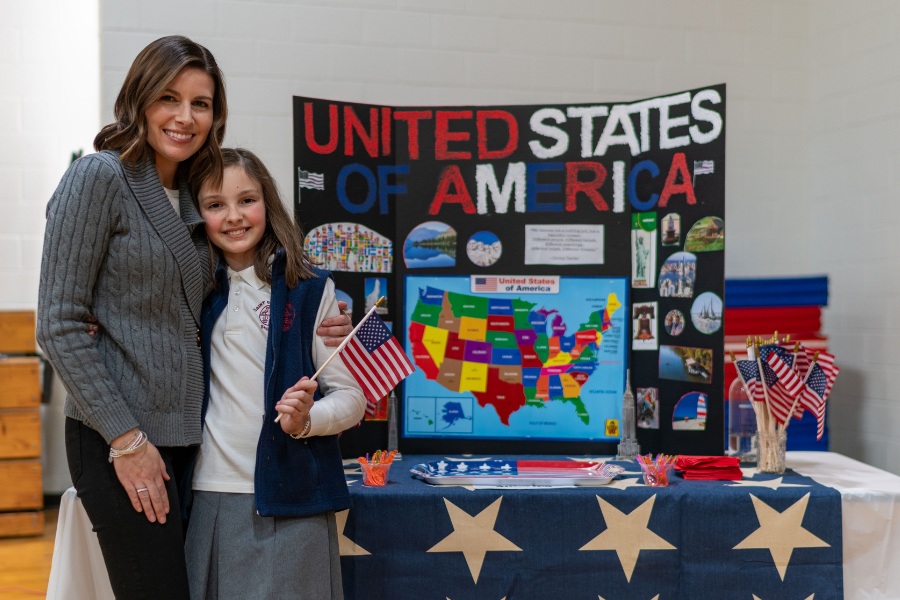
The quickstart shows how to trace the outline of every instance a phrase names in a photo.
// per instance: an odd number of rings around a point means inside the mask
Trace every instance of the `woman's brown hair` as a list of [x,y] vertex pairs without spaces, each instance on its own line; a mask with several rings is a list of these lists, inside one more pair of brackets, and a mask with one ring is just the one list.
[[[266,214],[266,228],[262,238],[255,248],[254,261],[254,269],[257,276],[268,284],[272,284],[269,259],[280,247],[285,249],[285,277],[288,288],[294,288],[300,279],[306,279],[317,276],[312,269],[313,265],[303,245],[303,233],[282,202],[276,182],[261,160],[252,152],[243,148],[222,148],[221,152],[223,161],[223,170],[230,167],[242,168],[248,176],[260,185]],[[211,185],[217,189],[221,184],[192,177],[192,189],[195,202],[200,206],[200,188],[205,185]]]
[[[221,181],[222,163],[220,146],[224,139],[227,111],[224,78],[212,54],[203,46],[183,36],[167,36],[156,40],[144,48],[135,59],[122,85],[114,106],[114,122],[103,127],[94,140],[94,150],[117,150],[123,162],[134,164],[152,159],[153,150],[147,141],[146,112],[151,103],[158,99],[170,82],[186,67],[198,68],[210,75],[214,83],[213,106],[213,121],[210,133],[198,153],[178,166],[181,176],[213,181],[218,185]],[[195,172],[194,165],[201,165],[201,172]],[[202,156],[205,160],[195,160]]]

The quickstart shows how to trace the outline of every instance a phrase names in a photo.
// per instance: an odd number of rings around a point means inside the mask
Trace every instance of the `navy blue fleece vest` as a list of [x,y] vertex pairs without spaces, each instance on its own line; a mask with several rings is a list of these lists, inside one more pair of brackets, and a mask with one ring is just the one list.
[[[344,476],[337,435],[319,436],[301,440],[291,439],[274,420],[277,416],[274,406],[285,391],[303,376],[313,376],[315,369],[310,352],[315,332],[315,321],[329,271],[315,269],[317,277],[300,281],[294,289],[286,289],[283,251],[279,251],[273,261],[269,329],[266,352],[265,379],[265,413],[257,447],[255,477],[255,500],[258,513],[262,516],[306,516],[349,507],[350,499]],[[228,303],[229,285],[226,267],[221,263],[216,272],[216,288],[204,302],[201,331],[206,389],[203,410],[204,418],[209,400],[210,348],[212,327]],[[317,391],[316,401],[322,396]]]

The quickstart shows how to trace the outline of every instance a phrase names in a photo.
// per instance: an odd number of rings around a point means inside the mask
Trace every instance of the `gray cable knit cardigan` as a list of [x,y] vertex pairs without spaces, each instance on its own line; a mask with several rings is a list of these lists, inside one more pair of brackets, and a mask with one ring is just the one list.
[[[183,446],[201,443],[200,413],[204,387],[198,331],[202,301],[211,284],[207,244],[201,218],[183,181],[180,188],[180,218],[172,209],[152,160],[134,167],[120,162],[117,153],[105,151],[80,158],[67,171],[48,204],[37,313],[37,340],[67,389],[65,414],[83,422],[109,441],[134,427],[141,427],[156,446]],[[87,333],[85,324],[90,314],[97,317],[101,331],[92,339]]]

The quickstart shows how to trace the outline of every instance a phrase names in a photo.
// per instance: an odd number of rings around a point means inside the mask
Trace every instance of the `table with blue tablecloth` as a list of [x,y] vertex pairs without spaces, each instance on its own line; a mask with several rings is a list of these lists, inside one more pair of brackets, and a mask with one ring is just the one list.
[[742,481],[686,481],[675,474],[666,488],[645,486],[636,462],[619,462],[627,471],[606,485],[585,487],[480,488],[477,477],[464,479],[467,485],[428,485],[408,472],[416,463],[454,465],[465,464],[464,472],[476,472],[491,459],[520,463],[525,459],[566,460],[572,457],[521,457],[408,456],[393,465],[388,486],[367,487],[348,469],[354,505],[340,520],[345,598],[358,600],[552,598],[563,592],[566,599],[627,598],[666,599],[727,598],[843,598],[843,550],[840,492],[792,470],[781,476],[759,474],[748,468]]
[[[740,482],[673,480],[666,489],[642,486],[635,463],[621,463],[628,471],[605,486],[551,489],[476,489],[472,486],[432,486],[412,477],[408,470],[416,463],[489,457],[411,456],[393,464],[388,485],[381,488],[364,487],[357,466],[346,465],[354,507],[337,515],[346,599],[350,600],[461,599],[680,599],[827,599],[875,600],[900,597],[900,478],[833,452],[788,452],[788,471],[784,476],[762,475],[749,468]],[[49,599],[110,598],[95,540],[72,488],[63,495],[48,593]]]

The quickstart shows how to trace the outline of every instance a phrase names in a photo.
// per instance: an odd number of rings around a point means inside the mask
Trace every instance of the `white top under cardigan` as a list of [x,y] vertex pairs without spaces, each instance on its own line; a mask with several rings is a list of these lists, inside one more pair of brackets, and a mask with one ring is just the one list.
[[[264,373],[269,311],[270,286],[258,278],[252,266],[238,272],[228,269],[230,287],[228,305],[217,320],[212,331],[210,397],[203,434],[203,441],[193,480],[194,490],[236,493],[253,493],[257,444],[264,416]],[[340,358],[336,356],[317,378],[321,392],[326,396],[315,403],[310,412],[311,428],[307,436],[334,435],[355,425],[366,404],[363,392]],[[333,281],[328,279],[315,321],[315,328],[326,318],[339,314]],[[326,347],[322,337],[315,335],[311,357],[317,369],[330,357],[335,348]]]

